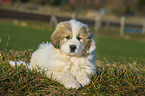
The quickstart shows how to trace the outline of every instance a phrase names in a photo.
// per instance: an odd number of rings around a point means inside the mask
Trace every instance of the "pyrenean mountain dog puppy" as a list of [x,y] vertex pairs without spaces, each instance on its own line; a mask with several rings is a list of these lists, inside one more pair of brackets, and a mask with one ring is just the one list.
[[[44,43],[40,45],[39,49],[36,50],[32,55],[29,67],[30,69],[36,68],[40,71],[44,70],[46,71],[45,74],[49,77],[47,78],[52,78],[52,79],[57,81],[62,84],[67,88],[75,88],[77,89],[82,87],[83,86],[87,85],[92,81],[89,79],[89,75],[93,75],[96,74],[96,58],[95,47],[96,49],[94,37],[91,32],[87,25],[75,20],[69,20],[71,21],[60,22],[57,26],[54,32],[52,33],[51,38],[51,42],[46,44]],[[41,70],[39,69],[40,67],[41,69]]]

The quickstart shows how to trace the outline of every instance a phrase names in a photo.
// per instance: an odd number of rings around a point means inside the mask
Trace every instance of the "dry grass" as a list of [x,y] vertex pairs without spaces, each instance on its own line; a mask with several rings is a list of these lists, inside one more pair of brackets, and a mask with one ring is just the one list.
[[130,63],[125,61],[125,59],[124,58],[124,62],[111,62],[104,59],[98,60],[97,63],[97,75],[93,77],[91,77],[92,81],[92,83],[78,90],[72,89],[69,90],[64,88],[64,86],[56,82],[49,79],[42,73],[37,72],[37,70],[31,70],[27,69],[24,65],[12,67],[9,65],[8,60],[12,60],[17,61],[22,60],[29,63],[29,60],[31,56],[32,50],[18,51],[11,50],[7,51],[0,51],[0,95],[28,95],[79,95],[130,95],[141,96],[145,95],[145,68],[142,64],[138,64],[136,60]]

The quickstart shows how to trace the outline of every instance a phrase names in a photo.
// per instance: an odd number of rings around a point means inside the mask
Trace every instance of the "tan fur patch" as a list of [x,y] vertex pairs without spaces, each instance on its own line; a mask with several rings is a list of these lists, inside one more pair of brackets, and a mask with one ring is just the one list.
[[67,41],[63,40],[66,36],[70,36],[71,39],[72,37],[71,27],[70,24],[67,22],[63,22],[59,23],[55,30],[55,31],[51,36],[51,42],[54,46],[55,48],[59,48],[60,46],[66,42]]
[[92,45],[94,41],[92,35],[91,36],[91,32],[86,26],[82,26],[78,35],[79,36],[80,36],[82,40],[85,47],[85,49],[83,53],[85,55],[87,55],[87,51],[92,47],[90,46],[94,46]]

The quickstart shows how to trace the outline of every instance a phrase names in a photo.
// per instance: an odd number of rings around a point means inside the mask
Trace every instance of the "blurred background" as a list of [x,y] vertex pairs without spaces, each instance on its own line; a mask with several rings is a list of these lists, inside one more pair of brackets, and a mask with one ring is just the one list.
[[[88,24],[92,29],[92,31],[101,35],[109,35],[116,36],[119,34],[120,36],[124,36],[124,32],[131,33],[136,33],[140,34],[145,33],[145,5],[145,0],[94,0],[79,0],[79,2],[76,0],[0,0],[0,18],[18,19],[33,20],[41,21],[50,23],[50,25],[55,26],[58,22],[71,19],[76,19],[81,21],[84,23]],[[125,36],[125,38],[131,38],[131,36]],[[105,30],[106,29],[111,31],[110,33]]]
[[97,50],[98,57],[104,57],[108,58],[111,57],[116,58],[120,57],[135,58],[141,58],[144,63],[145,61],[145,46],[145,0],[0,0],[0,50],[9,50],[13,49],[18,50],[37,49],[37,47],[41,42],[45,42],[50,40],[50,36],[58,22],[72,19],[76,19],[88,25],[91,30],[95,36],[96,40]]
[[[90,16],[97,14],[106,15],[110,15],[123,16],[121,15],[130,16],[145,16],[145,0],[78,0],[80,1],[76,0],[0,0],[1,6],[4,5],[13,5],[13,7],[19,7],[28,9],[33,10],[46,11],[50,11],[50,9],[54,10],[54,7],[58,10],[66,11],[71,12],[76,11],[83,14],[84,12],[87,15],[92,15]],[[22,5],[25,4],[26,6]],[[51,5],[51,9],[50,7]],[[48,7],[50,8],[47,8]]]

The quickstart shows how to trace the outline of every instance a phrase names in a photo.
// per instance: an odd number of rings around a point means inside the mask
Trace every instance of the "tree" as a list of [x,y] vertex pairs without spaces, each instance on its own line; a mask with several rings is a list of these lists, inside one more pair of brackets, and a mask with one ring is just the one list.
[[144,8],[145,4],[145,0],[138,0],[137,5],[138,5],[138,9],[141,10]]
[[145,15],[145,0],[138,0],[137,3],[138,10],[140,15]]

